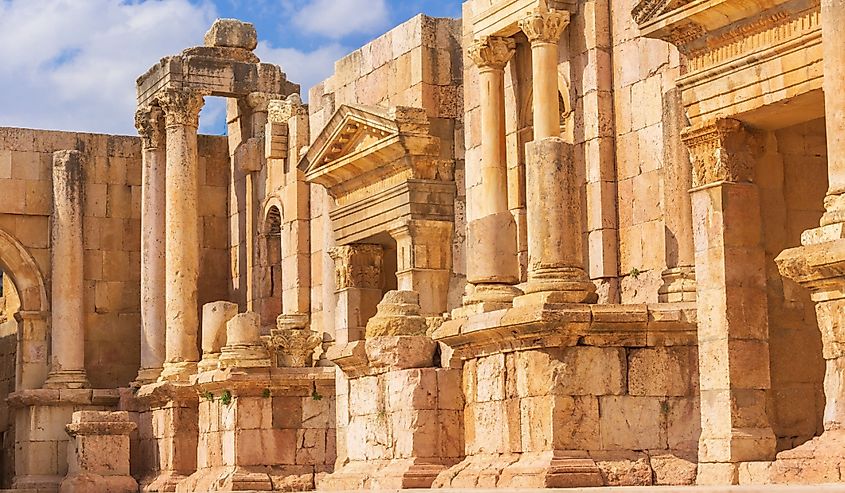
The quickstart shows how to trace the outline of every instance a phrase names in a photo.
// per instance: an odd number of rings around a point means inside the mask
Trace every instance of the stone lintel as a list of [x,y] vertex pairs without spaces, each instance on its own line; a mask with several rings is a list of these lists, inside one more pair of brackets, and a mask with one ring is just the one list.
[[782,275],[794,280],[814,292],[827,291],[835,291],[845,294],[845,238],[832,241],[807,245],[784,250],[775,260]]
[[195,389],[192,385],[167,381],[163,381],[141,386],[135,396],[136,400],[141,403],[150,407],[160,407],[165,405],[169,402],[183,403],[188,404],[198,402],[197,394]]
[[20,390],[9,395],[7,400],[12,407],[24,407],[37,406],[54,407],[71,405],[110,406],[116,406],[120,400],[119,389],[29,389]]
[[334,368],[328,367],[316,367],[312,368],[229,368],[209,371],[200,373],[194,377],[193,381],[196,391],[202,394],[206,392],[217,393],[228,391],[235,395],[256,397],[263,396],[268,389],[272,392],[276,393],[309,395],[315,386],[322,388],[333,387],[335,381]]
[[433,339],[454,349],[459,357],[466,359],[486,354],[547,347],[565,347],[583,343],[596,346],[625,346],[638,347],[659,346],[666,343],[695,345],[697,320],[695,303],[687,302],[644,305],[598,305],[568,304],[537,306],[524,306],[473,315],[468,318],[447,321],[432,333]]

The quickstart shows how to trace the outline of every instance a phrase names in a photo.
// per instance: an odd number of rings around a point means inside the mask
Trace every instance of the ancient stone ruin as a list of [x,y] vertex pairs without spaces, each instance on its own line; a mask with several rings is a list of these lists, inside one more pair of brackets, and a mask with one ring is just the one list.
[[[306,92],[256,55],[257,33],[252,25],[224,18],[213,24],[202,45],[162,59],[137,81],[137,138],[0,127],[0,488],[36,493],[282,491],[429,488],[529,488],[646,485],[818,484],[845,481],[845,148],[845,4],[838,0],[468,0],[461,19],[415,17],[336,62],[334,74]],[[227,136],[198,136],[199,111],[211,96],[227,99]]]

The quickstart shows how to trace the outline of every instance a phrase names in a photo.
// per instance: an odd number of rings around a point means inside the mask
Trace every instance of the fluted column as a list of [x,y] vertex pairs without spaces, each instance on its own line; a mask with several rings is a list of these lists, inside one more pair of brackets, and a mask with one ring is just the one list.
[[531,42],[532,58],[533,105],[533,123],[534,137],[536,141],[549,137],[560,137],[560,107],[558,83],[558,65],[559,51],[558,44],[562,34],[569,23],[570,17],[569,12],[536,8],[518,23],[521,29]]
[[756,159],[761,148],[754,135],[737,120],[721,119],[712,123],[685,130],[683,140],[690,150],[693,163],[693,188],[691,192],[693,215],[698,220],[694,227],[696,272],[698,276],[698,294],[697,298],[699,365],[702,427],[699,442],[699,484],[721,484],[735,482],[739,462],[773,460],[775,453],[776,440],[767,413],[767,393],[771,387],[765,259],[759,191],[752,181]]
[[160,376],[165,358],[165,213],[166,208],[165,183],[165,142],[163,112],[158,106],[147,106],[136,111],[136,126],[142,139],[141,238],[141,344],[140,367],[135,384],[140,385],[153,382]]
[[821,0],[821,21],[823,37],[824,71],[824,84],[828,171],[829,188],[825,202],[826,212],[821,221],[822,226],[839,223],[845,223],[845,28],[845,0]]
[[470,196],[475,218],[468,223],[467,260],[467,280],[473,287],[472,293],[463,299],[465,305],[488,302],[509,303],[521,292],[513,285],[519,282],[519,269],[517,257],[516,223],[508,207],[507,163],[506,158],[504,92],[504,68],[515,52],[515,42],[512,38],[490,37],[479,38],[469,47],[468,54],[479,69],[481,110],[481,144],[480,185]]
[[84,180],[83,173],[83,159],[80,151],[64,150],[54,152],[52,170],[54,207],[51,225],[52,242],[51,257],[51,298],[52,302],[51,327],[51,368],[44,386],[48,388],[90,388],[85,371],[84,360],[85,321],[84,312],[83,225],[82,221]]
[[166,356],[161,379],[182,381],[195,372],[199,357],[197,345],[198,323],[198,293],[199,256],[198,175],[197,133],[200,111],[203,105],[203,94],[185,90],[167,90],[158,101],[165,113],[166,143],[166,177],[165,276]]

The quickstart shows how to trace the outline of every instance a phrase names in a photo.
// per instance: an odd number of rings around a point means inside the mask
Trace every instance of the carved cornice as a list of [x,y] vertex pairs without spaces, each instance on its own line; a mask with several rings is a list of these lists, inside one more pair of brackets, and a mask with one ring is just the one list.
[[683,6],[692,2],[694,0],[643,0],[636,5],[632,11],[632,15],[636,23],[641,25],[666,13]]
[[204,104],[204,97],[206,94],[200,91],[188,90],[168,89],[156,98],[164,113],[165,123],[165,127],[180,126],[187,126],[195,128],[199,127],[199,114]]
[[142,140],[143,149],[157,149],[164,145],[164,129],[163,112],[159,106],[144,106],[137,110],[135,116],[135,125]]
[[381,275],[383,260],[383,246],[374,244],[352,244],[334,248],[329,251],[331,258],[335,261],[336,289],[340,290],[348,288],[375,289],[381,289]]
[[761,150],[760,144],[753,134],[740,121],[733,119],[719,119],[712,123],[686,129],[682,135],[682,140],[689,149],[693,163],[693,187],[698,187],[722,181],[736,183],[753,181],[754,163]]
[[570,20],[570,14],[568,11],[546,10],[536,8],[527,16],[519,21],[519,26],[532,44],[557,44],[559,41],[563,32],[569,24]]
[[494,36],[484,36],[471,43],[468,49],[468,54],[470,58],[478,67],[482,69],[503,70],[506,65],[515,53],[516,44],[514,39]]

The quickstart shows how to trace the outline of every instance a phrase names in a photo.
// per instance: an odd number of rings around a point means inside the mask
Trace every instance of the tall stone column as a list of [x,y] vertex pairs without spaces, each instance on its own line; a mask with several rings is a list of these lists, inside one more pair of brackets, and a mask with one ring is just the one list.
[[51,225],[52,232],[51,291],[52,309],[51,332],[51,369],[44,386],[48,388],[90,388],[85,371],[84,360],[85,321],[84,312],[83,229],[83,157],[79,151],[64,150],[53,153],[53,185],[54,207]]
[[142,139],[141,238],[141,343],[140,368],[135,383],[140,386],[155,381],[160,375],[165,358],[165,217],[166,205],[165,186],[165,142],[163,112],[158,106],[140,108],[136,113],[136,126]]
[[471,220],[468,225],[467,254],[467,280],[474,288],[471,294],[464,299],[464,304],[469,305],[488,302],[497,303],[509,303],[521,292],[513,285],[519,282],[519,268],[517,256],[517,236],[516,223],[508,207],[507,167],[505,135],[504,84],[504,68],[515,52],[515,41],[510,38],[486,36],[475,41],[468,49],[469,56],[479,69],[481,100],[481,146],[480,185],[470,198],[476,219]]
[[560,107],[558,81],[558,64],[559,52],[558,43],[563,32],[569,23],[570,16],[569,12],[536,8],[518,23],[520,27],[531,43],[532,56],[533,112],[533,128],[535,141],[550,137],[560,137]]
[[767,393],[771,387],[770,377],[765,263],[759,193],[751,180],[759,147],[753,135],[737,120],[721,119],[711,124],[685,130],[683,138],[693,158],[693,187],[691,195],[694,223],[696,271],[698,275],[698,294],[697,301],[700,385],[702,429],[699,441],[699,460],[698,483],[703,484],[736,484],[739,462],[772,460],[775,454],[776,440],[766,412]]
[[827,132],[828,167],[829,187],[825,203],[826,212],[821,221],[822,226],[838,223],[845,223],[845,48],[845,31],[842,27],[845,22],[845,0],[821,0],[821,19],[823,38],[825,112]]
[[200,111],[203,105],[203,95],[189,90],[167,90],[159,100],[165,115],[166,141],[166,214],[165,243],[166,249],[165,268],[166,356],[161,379],[166,380],[185,381],[191,373],[195,373],[199,357],[197,345],[198,323],[198,293],[199,256],[198,173],[197,132]]
[[531,43],[532,58],[534,141],[526,145],[526,186],[528,253],[528,281],[522,288],[527,296],[519,298],[519,303],[545,303],[582,302],[588,300],[596,290],[585,271],[582,244],[582,204],[572,154],[572,145],[560,139],[560,114],[557,65],[559,53],[558,42],[569,21],[569,12],[561,11],[536,9],[518,23]]
[[692,174],[689,152],[681,141],[681,131],[687,124],[679,89],[674,89],[664,94],[663,107],[664,179],[663,193],[664,217],[666,232],[666,262],[667,268],[662,274],[663,283],[658,292],[658,301],[663,302],[691,302],[696,300],[695,263],[691,203],[689,191],[692,186]]

